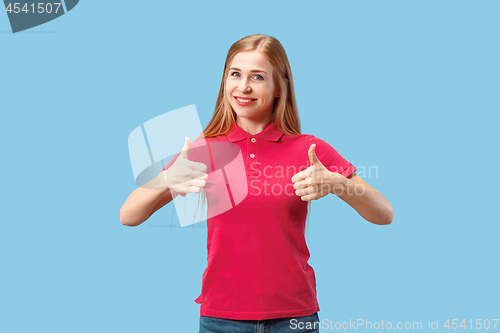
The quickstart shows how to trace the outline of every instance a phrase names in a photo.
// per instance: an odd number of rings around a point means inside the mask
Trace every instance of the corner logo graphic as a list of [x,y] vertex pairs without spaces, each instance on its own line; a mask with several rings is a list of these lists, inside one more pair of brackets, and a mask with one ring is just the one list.
[[137,185],[146,188],[147,184],[159,174],[164,166],[168,164],[181,150],[185,136],[189,137],[192,143],[190,153],[193,161],[206,164],[208,177],[205,188],[207,202],[203,204],[209,208],[205,216],[199,208],[198,200],[199,194],[190,193],[178,195],[174,199],[174,203],[181,227],[193,224],[221,214],[230,210],[242,202],[248,194],[248,187],[244,159],[238,145],[230,142],[208,142],[201,136],[200,140],[194,141],[203,132],[196,108],[194,104],[161,115],[147,121],[133,130],[129,136],[128,141],[129,153],[133,174]]
[[63,15],[73,9],[78,4],[79,0],[56,0],[52,2],[43,1],[16,1],[4,0],[5,7],[13,33],[29,29],[40,25],[55,19]]

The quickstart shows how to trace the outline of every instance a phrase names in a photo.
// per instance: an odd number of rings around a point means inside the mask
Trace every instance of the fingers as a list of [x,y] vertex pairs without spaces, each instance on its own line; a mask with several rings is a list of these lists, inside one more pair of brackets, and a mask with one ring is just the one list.
[[291,180],[294,183],[296,183],[307,178],[308,176],[308,171],[307,169],[305,170],[300,172],[294,175]]
[[303,180],[303,181],[298,182],[293,185],[293,188],[297,190],[299,189],[303,189],[309,187],[310,185],[310,183],[306,181]]
[[192,170],[206,173],[208,168],[206,167],[208,166],[203,163],[191,161],[187,161],[187,166],[192,169]]
[[183,191],[186,193],[200,193],[202,190],[206,185],[206,180],[194,179],[192,180],[187,182],[183,184]]
[[192,186],[194,186],[202,188],[206,186],[206,181],[204,180],[198,179],[194,179],[190,181],[189,181],[187,185]]
[[306,196],[301,196],[301,200],[304,201],[310,201],[315,200],[315,197],[312,195],[304,195]]
[[[180,183],[176,184],[174,190],[183,193],[200,193],[202,189],[207,184],[208,174],[196,171],[192,171],[189,175],[190,180],[185,180]],[[194,176],[196,178],[190,178]]]
[[184,188],[183,192],[186,193],[199,193],[203,190],[202,189],[201,187],[194,186],[190,186],[185,188]]
[[182,149],[181,153],[179,157],[181,158],[188,159],[188,154],[191,147],[191,143],[189,137],[185,137],[185,143]]
[[301,189],[297,189],[295,193],[298,196],[304,196],[310,194],[315,193],[318,191],[317,186],[311,186]]
[[309,148],[308,153],[309,159],[312,166],[315,162],[316,163],[320,162],[318,158],[315,153],[315,150],[316,144],[312,144]]
[[305,170],[298,173],[293,176],[291,180],[294,184],[304,179],[309,176],[308,170],[310,169],[313,164],[317,163],[321,163],[315,153],[315,150],[316,144],[313,144],[309,147],[308,151],[308,155],[311,166]]
[[307,169],[305,170],[300,172],[293,175],[292,179],[292,183],[297,183],[309,177],[309,170]]
[[194,180],[195,179],[199,179],[204,180],[208,179],[208,174],[204,172],[196,171],[194,171],[190,173]]

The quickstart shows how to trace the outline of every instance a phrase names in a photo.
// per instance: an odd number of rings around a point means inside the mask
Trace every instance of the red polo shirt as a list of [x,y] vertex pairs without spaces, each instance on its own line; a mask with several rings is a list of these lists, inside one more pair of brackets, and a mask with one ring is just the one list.
[[[207,267],[203,273],[202,294],[194,301],[201,304],[200,315],[239,320],[259,320],[310,315],[319,311],[314,270],[307,262],[310,256],[304,234],[308,203],[295,194],[291,179],[294,174],[309,167],[308,149],[311,144],[316,144],[316,155],[325,167],[346,177],[357,169],[326,142],[311,135],[286,135],[277,129],[276,124],[272,123],[259,133],[252,136],[236,124],[228,135],[193,142],[187,159],[207,164],[209,174],[205,188],[207,199],[207,226],[208,230],[207,247]],[[230,196],[236,197],[238,193],[247,193],[241,201],[231,198],[231,208],[217,215],[211,213],[211,202],[217,203],[221,196],[220,178],[212,171],[224,166],[217,166],[219,152],[214,153],[215,142],[229,142],[237,145],[246,178],[237,180],[226,175],[224,179]],[[194,148],[203,146],[207,142],[209,146],[208,153]],[[178,155],[164,169],[169,168]]]

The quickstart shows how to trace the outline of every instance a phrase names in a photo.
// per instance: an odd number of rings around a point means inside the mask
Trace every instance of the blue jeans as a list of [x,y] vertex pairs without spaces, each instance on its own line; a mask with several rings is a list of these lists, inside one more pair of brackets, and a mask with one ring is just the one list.
[[200,328],[199,333],[319,333],[320,323],[318,312],[307,316],[260,320],[235,320],[219,318],[204,316],[200,316]]

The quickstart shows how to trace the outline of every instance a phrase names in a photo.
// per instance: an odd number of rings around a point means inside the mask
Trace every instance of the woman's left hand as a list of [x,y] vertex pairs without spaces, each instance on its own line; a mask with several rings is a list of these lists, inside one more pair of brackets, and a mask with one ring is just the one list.
[[291,180],[292,180],[296,195],[301,197],[301,201],[307,201],[316,200],[325,196],[330,193],[336,194],[337,195],[343,192],[347,179],[347,178],[340,174],[329,171],[319,160],[315,153],[315,144],[313,144],[309,147],[308,154],[311,165],[309,168],[294,175]]

